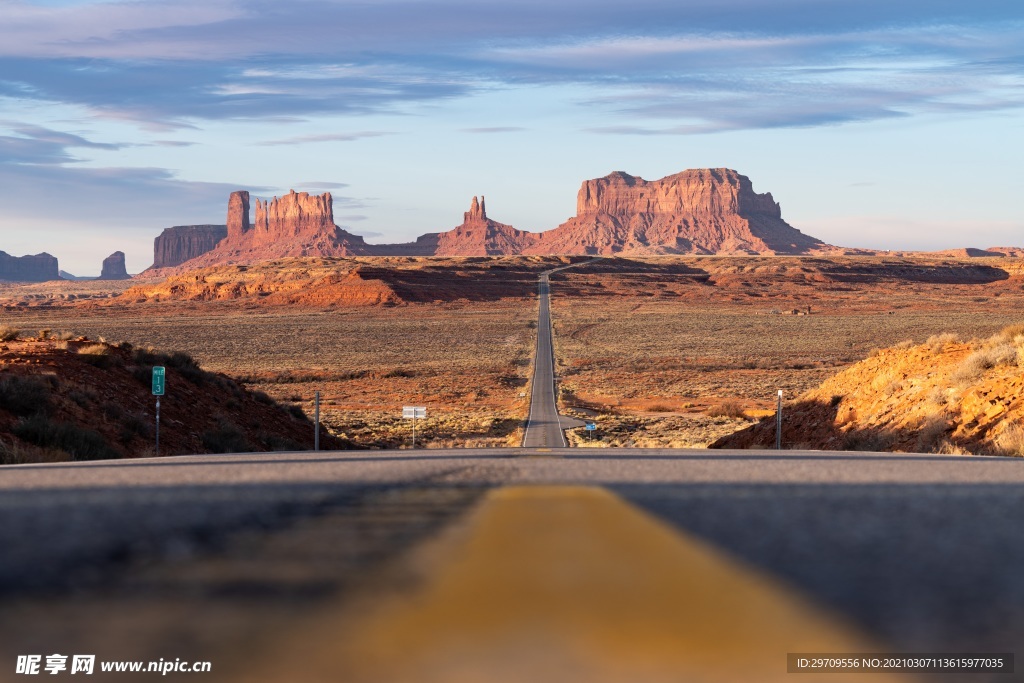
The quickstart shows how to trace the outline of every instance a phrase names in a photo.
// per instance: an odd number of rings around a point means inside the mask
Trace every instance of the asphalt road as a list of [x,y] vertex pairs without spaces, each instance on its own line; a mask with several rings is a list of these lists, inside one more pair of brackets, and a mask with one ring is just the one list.
[[[688,544],[706,545],[743,570],[781,586],[892,652],[1013,652],[1024,640],[1024,551],[1019,519],[1024,518],[1024,461],[1006,458],[849,453],[635,449],[478,450],[339,452],[179,457],[150,460],[0,467],[0,587],[0,666],[10,667],[18,653],[95,652],[98,656],[211,660],[223,675],[203,680],[248,680],[259,653],[300,647],[307,627],[392,591],[408,591],[426,581],[414,551],[467,523],[489,492],[514,487],[588,486],[606,491],[670,529]],[[596,569],[641,551],[613,546],[603,562],[584,562],[602,542],[529,516],[506,527],[500,536],[555,534],[555,546],[582,558],[560,568],[559,580],[586,586]],[[1021,681],[1021,675],[928,676],[928,680]],[[602,590],[600,594],[619,595],[624,624],[634,617],[627,590]],[[502,680],[546,680],[542,670]],[[714,597],[714,574],[699,589]],[[689,623],[703,623],[707,616],[688,614]],[[523,562],[522,553],[509,550],[506,558]],[[304,680],[332,680],[312,672]]]
[[584,425],[581,421],[558,414],[556,395],[557,389],[554,368],[554,360],[550,311],[550,274],[573,267],[571,265],[543,272],[540,276],[538,286],[538,296],[539,302],[536,349],[534,356],[534,369],[530,407],[522,444],[525,448],[549,448],[569,446],[564,430]]

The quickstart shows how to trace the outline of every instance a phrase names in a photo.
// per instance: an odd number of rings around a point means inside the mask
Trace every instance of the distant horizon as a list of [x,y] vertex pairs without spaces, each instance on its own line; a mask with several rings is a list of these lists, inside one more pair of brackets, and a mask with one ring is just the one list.
[[403,242],[459,224],[465,198],[485,194],[497,219],[532,233],[552,228],[574,215],[578,182],[620,170],[652,180],[690,168],[729,167],[750,177],[757,192],[772,192],[788,224],[825,242],[858,248],[927,251],[1022,244],[1024,231],[1023,173],[1012,140],[1022,140],[1024,8],[1016,1],[837,0],[826,5],[805,0],[639,0],[626,6],[606,0],[471,2],[467,0],[300,0],[284,5],[263,0],[168,0],[154,4],[116,0],[7,0],[0,32],[0,249],[15,256],[52,252],[67,272],[94,272],[112,251],[125,251],[130,273],[152,264],[152,239],[171,225],[222,224],[228,192],[242,187],[267,198],[295,190],[334,194],[337,225],[376,244]]

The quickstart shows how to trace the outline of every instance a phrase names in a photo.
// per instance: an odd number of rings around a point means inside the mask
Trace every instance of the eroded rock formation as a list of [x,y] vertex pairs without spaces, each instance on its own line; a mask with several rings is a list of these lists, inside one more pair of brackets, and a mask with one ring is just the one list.
[[131,278],[126,270],[125,257],[124,252],[116,251],[105,259],[102,264],[101,274],[98,279],[103,280],[123,280]]
[[525,231],[518,230],[509,225],[499,223],[487,217],[484,199],[481,195],[479,201],[474,195],[469,211],[464,213],[464,223],[451,230],[437,234],[433,254],[439,256],[494,256],[519,254],[529,245],[535,243],[536,235]]
[[330,193],[312,195],[293,192],[267,201],[257,199],[255,203],[255,220],[251,222],[249,213],[250,199],[248,191],[237,191],[230,194],[227,221],[227,236],[212,249],[184,264],[186,268],[205,267],[223,263],[248,263],[285,257],[302,256],[351,256],[368,254],[369,250],[362,237],[350,234],[335,225],[333,217],[333,201]]
[[780,207],[769,193],[756,194],[748,178],[730,169],[697,169],[685,171],[652,182],[621,172],[615,172],[603,178],[585,181],[578,194],[576,216],[557,228],[540,234],[536,243],[526,249],[525,253],[542,254],[686,253],[703,254],[799,254],[828,249],[828,245],[795,229],[782,220]]
[[57,258],[45,252],[40,254],[15,257],[0,250],[0,280],[31,282],[40,282],[59,279],[59,268]]
[[[226,263],[246,263],[295,256],[452,256],[626,254],[797,254],[831,252],[836,249],[795,229],[782,219],[780,207],[769,193],[755,194],[750,179],[730,169],[694,169],[649,182],[622,172],[584,182],[578,194],[577,215],[553,230],[534,234],[488,219],[484,197],[474,197],[462,223],[451,230],[425,234],[413,242],[398,244],[368,244],[361,238],[334,225],[332,196],[293,192],[270,201],[255,199],[254,220],[250,220],[250,193],[240,190],[230,195],[225,238],[213,248],[193,257],[183,268],[206,267]],[[169,257],[156,261],[170,265]]]
[[152,268],[166,268],[173,267],[211,251],[221,241],[228,235],[227,225],[204,224],[206,225],[175,226],[164,230],[154,241],[154,262]]

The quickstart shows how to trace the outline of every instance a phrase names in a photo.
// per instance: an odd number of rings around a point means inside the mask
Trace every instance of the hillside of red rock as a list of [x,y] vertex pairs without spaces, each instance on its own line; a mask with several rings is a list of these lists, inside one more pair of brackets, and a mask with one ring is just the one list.
[[[307,417],[297,410],[288,411],[263,394],[250,392],[223,374],[203,371],[190,356],[179,353],[166,354],[125,344],[113,344],[44,331],[28,338],[9,328],[0,329],[0,425],[0,464],[139,457],[155,455],[155,402],[151,392],[152,366],[166,367],[166,393],[161,400],[160,455],[313,449],[314,427]],[[337,448],[344,444],[322,433],[322,447]]]
[[[43,285],[0,287],[0,310],[19,311],[68,307],[110,307],[173,303],[234,302],[244,307],[285,307],[328,308],[470,301],[492,301],[533,298],[539,271],[571,263],[586,263],[554,275],[554,295],[595,299],[642,297],[650,301],[670,301],[679,307],[702,308],[723,304],[757,308],[764,313],[801,313],[812,307],[814,313],[860,310],[942,310],[950,296],[984,297],[989,304],[972,303],[976,307],[1013,305],[1024,286],[1024,261],[1015,258],[975,259],[841,256],[823,257],[786,256],[747,257],[673,255],[594,258],[577,256],[294,258],[244,265],[220,265],[138,283],[120,293],[64,295],[38,293]],[[906,295],[897,303],[892,296],[894,286]]]
[[536,291],[538,272],[571,262],[571,258],[536,257],[412,258],[361,257],[357,258],[300,258],[261,262],[250,265],[220,265],[174,275],[161,282],[134,286],[118,297],[91,304],[107,306],[185,302],[235,301],[260,306],[324,307],[387,306],[416,302],[493,301],[531,297]]
[[[989,338],[961,341],[952,334],[936,335],[922,344],[907,342],[878,351],[800,396],[783,408],[783,442],[788,448],[1009,455],[1024,457],[1024,324],[1009,327]],[[712,448],[774,447],[775,440],[775,417],[767,417],[758,424],[716,441]]]

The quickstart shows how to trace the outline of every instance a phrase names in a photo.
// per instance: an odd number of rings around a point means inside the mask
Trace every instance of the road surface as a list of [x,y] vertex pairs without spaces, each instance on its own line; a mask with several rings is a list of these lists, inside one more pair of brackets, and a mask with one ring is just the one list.
[[564,430],[584,425],[582,421],[558,414],[556,393],[557,389],[554,368],[554,359],[550,310],[550,274],[578,265],[574,264],[543,272],[540,276],[538,286],[538,296],[539,300],[537,334],[530,406],[522,444],[526,448],[569,447]]
[[[1018,526],[1024,515],[1024,460],[1010,458],[847,453],[646,449],[554,449],[547,453],[534,448],[250,454],[0,467],[0,665],[11,671],[18,654],[96,654],[99,659],[211,661],[213,675],[184,674],[176,680],[257,681],[698,681],[787,681],[786,652],[1012,652],[1024,639],[1024,547]],[[929,681],[1012,681],[1020,674],[930,676]],[[89,680],[155,680],[111,674]],[[800,681],[851,679],[807,674]],[[873,673],[858,680],[898,680]]]

